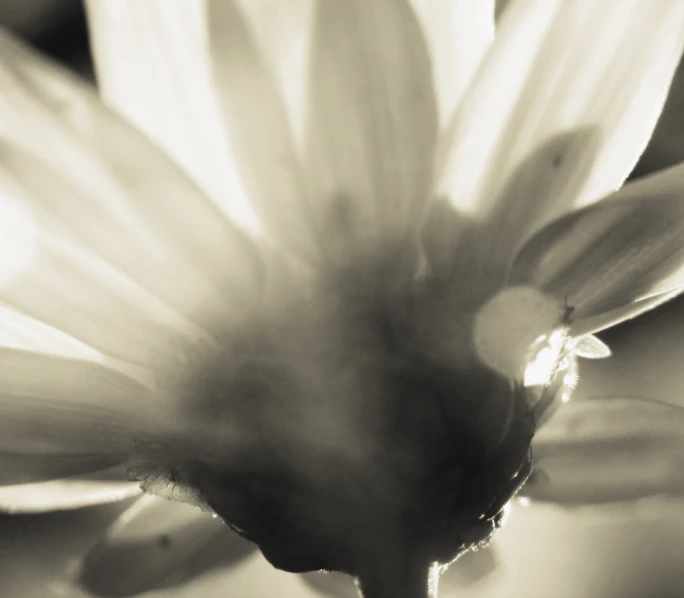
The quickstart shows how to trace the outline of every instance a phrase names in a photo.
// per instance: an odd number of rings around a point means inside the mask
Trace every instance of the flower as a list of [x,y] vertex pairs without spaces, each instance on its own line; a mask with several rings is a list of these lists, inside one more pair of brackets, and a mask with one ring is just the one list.
[[[183,529],[173,557],[192,551],[198,537],[216,525],[159,496],[204,507],[258,545],[267,560],[284,570],[334,569],[356,575],[366,598],[433,594],[439,567],[489,540],[514,493],[554,502],[612,500],[682,489],[672,445],[683,420],[679,409],[636,399],[569,403],[537,434],[540,424],[567,399],[577,379],[576,356],[605,357],[609,351],[591,334],[660,304],[681,290],[682,165],[613,191],[623,183],[655,125],[684,42],[684,2],[517,0],[506,10],[492,44],[492,3],[389,0],[170,3],[162,0],[95,0],[89,4],[102,93],[139,131],[100,103],[85,86],[3,35],[0,95],[6,117],[0,147],[5,231],[1,291],[14,348],[3,350],[0,362],[3,458],[1,504],[17,510],[45,479],[61,494],[55,506],[103,500],[72,478],[123,465],[148,494],[85,562],[82,580],[96,589],[109,552],[144,520],[158,538],[160,521]],[[665,464],[655,479],[645,460],[627,479],[604,465],[632,429],[647,429],[648,448]],[[148,579],[108,577],[118,594],[146,590]],[[599,480],[576,475],[586,452],[603,467]],[[136,487],[117,485],[113,499]]]

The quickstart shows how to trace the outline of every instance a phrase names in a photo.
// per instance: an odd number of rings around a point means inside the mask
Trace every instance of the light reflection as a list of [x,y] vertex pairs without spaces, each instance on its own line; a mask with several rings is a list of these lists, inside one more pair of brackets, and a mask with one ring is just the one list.
[[567,328],[558,328],[549,334],[538,337],[531,347],[530,352],[531,358],[524,372],[524,386],[539,386],[547,384],[550,378],[557,369],[559,360],[567,345],[568,337]]

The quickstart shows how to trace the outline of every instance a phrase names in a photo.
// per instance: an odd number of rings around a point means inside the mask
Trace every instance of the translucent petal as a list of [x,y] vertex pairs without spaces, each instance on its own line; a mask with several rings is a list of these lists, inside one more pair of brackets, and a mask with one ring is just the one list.
[[684,284],[684,166],[678,166],[629,185],[603,201],[568,214],[545,227],[526,242],[514,259],[509,278],[511,283],[535,285],[560,298],[575,308],[573,315],[577,331],[587,331],[580,320],[620,308],[634,302],[670,291]]
[[120,111],[185,167],[210,195],[240,224],[256,231],[260,226],[245,194],[220,122],[221,118],[212,78],[207,42],[206,0],[181,0],[171,3],[161,0],[88,0],[86,4],[100,90],[106,101]]
[[[257,212],[271,234],[287,246],[301,254],[313,254],[319,252],[307,211],[307,192],[289,118],[281,89],[266,55],[262,52],[253,28],[238,3],[231,0],[208,0],[209,45],[220,104],[237,164],[246,188]],[[256,3],[271,7],[270,11],[260,10],[257,16],[268,22],[279,18],[286,23],[293,19],[278,9],[276,2]],[[297,38],[300,31],[293,22],[290,34],[276,37],[286,51],[292,45],[298,45]]]
[[[481,221],[487,218],[492,242],[482,248],[486,259],[506,257],[529,232],[573,206],[586,204],[621,185],[643,150],[654,127],[681,53],[684,36],[684,6],[683,2],[628,0],[573,0],[520,0],[505,10],[495,41],[444,138],[436,190],[456,211]],[[458,229],[432,243],[445,243],[457,254]]]
[[376,247],[415,232],[427,203],[437,124],[437,118],[429,55],[417,18],[406,1],[379,0],[375,2],[322,0],[319,4],[314,27],[307,162],[314,192],[316,222],[326,250],[336,256],[351,247]]
[[611,351],[608,346],[595,336],[588,334],[572,340],[570,344],[570,348],[575,355],[587,359],[603,359],[611,356]]
[[142,431],[156,426],[155,401],[149,390],[126,376],[94,363],[11,349],[0,349],[0,471],[0,484],[9,485],[61,478],[104,469],[123,463],[128,457],[133,439]]
[[578,320],[572,324],[571,328],[574,335],[582,335],[597,332],[616,325],[627,320],[632,319],[676,297],[684,291],[684,284],[667,292],[657,294],[599,314]]
[[586,504],[624,501],[662,494],[681,495],[684,491],[684,409],[660,402],[634,398],[601,398],[590,400],[571,402],[563,406],[536,435],[533,441],[535,472],[520,492],[520,496],[566,504]]
[[[299,147],[303,139],[307,108],[305,98],[309,78],[314,12],[319,0],[290,0],[286,3],[275,0],[232,0],[232,4],[239,9],[249,27],[250,34],[265,67],[276,80],[285,105],[296,143]],[[220,11],[220,0],[208,0],[214,3],[212,9]],[[221,23],[215,23],[216,31],[220,31]]]
[[470,0],[410,0],[420,19],[430,48],[439,104],[440,120],[443,124],[450,118],[472,79],[494,37],[494,0],[481,0],[474,2]]
[[141,491],[138,484],[127,481],[125,468],[121,467],[117,469],[50,481],[6,486],[0,486],[0,511],[17,514],[39,513],[80,508],[114,502],[139,495]]
[[50,233],[47,222],[36,219],[31,222],[31,226],[37,223],[40,231],[35,240],[35,255],[25,267],[0,285],[0,295],[8,304],[37,319],[57,328],[97,349],[120,359],[150,365],[164,353],[170,341],[184,334],[191,334],[195,331],[184,319],[105,262],[92,255],[80,245],[62,239]]
[[[102,105],[90,89],[65,72],[47,63],[8,37],[2,36],[0,44],[5,59],[0,70],[0,113],[3,117],[3,133],[14,142],[3,144],[0,166],[6,179],[47,210],[74,236],[160,299],[183,313],[222,309],[240,302],[251,302],[260,283],[261,261],[253,244],[233,227],[169,159],[135,130]],[[23,251],[30,256],[30,246]]]
[[[108,531],[106,537],[86,555],[75,574],[82,585],[95,596],[133,596],[153,589],[186,581],[190,577],[201,572],[196,561],[199,555],[204,557],[204,568],[208,569],[222,561],[225,566],[241,559],[253,550],[252,546],[232,531],[219,519],[186,504],[165,501],[151,496],[145,496],[120,516]],[[208,547],[217,552],[208,553]]]
[[48,353],[61,356],[100,362],[102,356],[99,352],[74,338],[54,328],[48,326],[21,313],[0,304],[0,346],[22,349],[29,351]]

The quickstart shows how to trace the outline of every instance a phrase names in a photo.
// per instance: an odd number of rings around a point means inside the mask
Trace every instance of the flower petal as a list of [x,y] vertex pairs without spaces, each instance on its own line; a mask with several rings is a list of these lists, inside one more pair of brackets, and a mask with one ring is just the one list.
[[[307,211],[305,182],[282,92],[268,59],[259,46],[254,27],[247,19],[248,14],[234,0],[208,0],[209,45],[220,104],[234,154],[244,183],[256,211],[269,232],[288,247],[301,254],[314,255],[319,252]],[[300,46],[298,38],[306,33],[305,23],[299,23],[289,14],[290,4],[270,2],[256,4],[267,8],[258,12],[260,28],[277,19],[290,25],[283,35],[276,35],[275,41],[282,42],[282,51],[288,53],[292,46]],[[300,16],[306,19],[307,13],[303,12]]]
[[22,270],[0,285],[0,294],[5,301],[32,317],[58,328],[97,349],[124,360],[150,365],[167,347],[169,340],[187,331],[187,323],[174,312],[119,273],[105,262],[94,257],[78,245],[61,240],[43,230],[36,240],[36,255]]
[[154,400],[149,390],[126,376],[94,363],[11,349],[0,349],[0,482],[2,486],[61,478],[104,469],[120,464],[128,458],[133,440],[141,430],[147,430],[157,423]]
[[464,93],[468,87],[494,37],[494,0],[480,0],[476,2],[469,0],[410,0],[420,19],[430,48],[442,123],[452,116]]
[[654,401],[634,398],[601,398],[567,403],[538,433],[533,440],[535,471],[519,494],[542,501],[551,501],[564,504],[588,504],[632,500],[660,494],[682,495],[684,488],[684,408]]
[[103,98],[170,153],[236,221],[252,229],[258,228],[259,224],[243,190],[223,130],[219,125],[221,118],[213,83],[207,46],[207,25],[206,4],[204,0],[182,0],[173,4],[160,0],[141,2],[134,0],[88,0],[86,4],[99,85]]
[[[629,0],[521,0],[510,5],[504,13],[496,39],[444,138],[436,191],[456,210],[480,221],[490,219],[494,243],[482,250],[504,259],[526,235],[574,205],[585,205],[621,185],[643,150],[654,127],[681,54],[684,37],[684,4],[680,2]],[[457,254],[457,238],[449,238],[449,231],[432,244],[445,243],[452,249],[445,254]],[[506,231],[506,237],[500,240],[496,231]],[[450,234],[458,238],[458,229]]]
[[326,250],[334,256],[351,247],[377,247],[379,243],[405,238],[415,233],[427,203],[437,125],[437,118],[429,55],[417,18],[406,0],[348,1],[323,0],[319,3],[314,25],[307,158],[314,196],[316,220]]
[[546,226],[525,243],[515,258],[509,274],[509,284],[532,284],[562,299],[575,308],[573,333],[589,331],[581,321],[669,291],[684,284],[684,166],[678,166],[626,186],[606,200],[571,213]]
[[253,302],[261,283],[262,262],[252,242],[239,232],[175,165],[145,138],[102,105],[90,89],[65,72],[39,58],[4,34],[0,40],[0,48],[5,59],[0,70],[0,87],[4,101],[0,106],[4,135],[13,141],[3,145],[0,163],[5,179],[46,210],[72,235],[154,295],[182,313],[197,317],[199,312],[210,310],[226,312],[226,306]]
[[627,320],[634,318],[669,301],[684,292],[684,284],[667,292],[657,294],[641,300],[633,302],[615,309],[611,310],[573,322],[571,327],[573,335],[578,336],[594,333],[616,325]]
[[74,338],[54,328],[48,326],[27,316],[0,304],[0,346],[64,356],[73,358],[100,362],[102,354]]
[[[77,571],[70,572],[78,577],[79,583],[96,596],[132,596],[160,587],[177,584],[222,562],[224,566],[242,559],[255,549],[249,543],[238,536],[219,519],[186,504],[166,501],[146,495],[120,516],[107,533],[106,537],[85,556]],[[196,562],[198,554],[203,556],[202,563]],[[206,553],[208,548],[212,548],[213,554]]]
[[141,493],[138,484],[127,481],[125,468],[121,468],[50,481],[6,486],[0,486],[0,511],[14,514],[39,513],[73,509],[113,502],[133,497]]

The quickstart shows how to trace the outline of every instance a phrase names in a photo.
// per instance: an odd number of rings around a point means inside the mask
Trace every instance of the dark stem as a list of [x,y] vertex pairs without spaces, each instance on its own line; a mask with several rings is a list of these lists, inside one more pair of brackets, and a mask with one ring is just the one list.
[[437,587],[438,575],[437,566],[432,564],[405,550],[398,550],[396,546],[391,549],[375,555],[371,558],[366,559],[363,569],[357,575],[358,583],[364,598],[437,598]]

